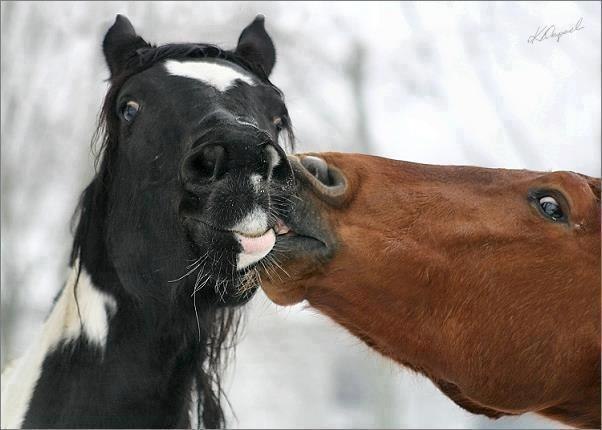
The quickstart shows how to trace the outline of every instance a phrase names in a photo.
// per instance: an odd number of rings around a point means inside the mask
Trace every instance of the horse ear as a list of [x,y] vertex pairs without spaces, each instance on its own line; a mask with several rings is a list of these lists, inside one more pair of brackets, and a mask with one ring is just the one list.
[[268,77],[274,66],[276,58],[276,52],[272,40],[265,30],[264,23],[265,19],[263,15],[257,15],[253,22],[246,27],[242,32],[239,38],[235,52],[253,65],[259,66]]
[[117,75],[124,70],[128,60],[135,52],[138,48],[150,46],[149,44],[136,34],[135,30],[131,23],[125,16],[117,15],[114,23],[105,35],[103,42],[103,52],[112,77]]

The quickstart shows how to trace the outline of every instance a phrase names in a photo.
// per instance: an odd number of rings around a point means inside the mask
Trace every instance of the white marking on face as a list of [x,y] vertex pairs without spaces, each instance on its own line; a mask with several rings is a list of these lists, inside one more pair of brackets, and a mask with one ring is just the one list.
[[166,60],[165,66],[169,74],[179,76],[195,79],[212,86],[222,92],[224,92],[234,85],[239,81],[243,81],[252,86],[256,85],[255,80],[241,69],[225,64],[215,62],[201,61],[186,61],[182,62],[174,60]]
[[264,253],[251,254],[239,253],[237,261],[237,270],[241,270],[257,262],[266,256],[272,249],[267,249]]
[[276,240],[273,229],[268,229],[268,217],[266,211],[256,208],[233,228],[235,238],[238,240],[242,248],[242,252],[238,253],[237,258],[237,270],[240,270],[262,259],[270,252],[274,245]]
[[270,175],[272,171],[280,162],[280,157],[278,153],[274,147],[268,145],[267,149],[270,159]]
[[250,177],[250,181],[252,185],[255,192],[259,193],[261,190],[261,182],[262,178],[261,175],[257,174],[252,174]]
[[260,260],[261,259],[256,257],[256,256],[243,253],[239,253],[238,255],[237,262],[237,270],[241,270]]
[[265,130],[260,129],[256,123],[245,120],[239,117],[237,117],[236,120],[238,123],[242,125],[251,127],[261,132],[264,132],[265,134]]
[[[82,335],[81,328],[89,341],[104,350],[108,330],[109,318],[116,310],[116,304],[115,299],[94,287],[90,278],[86,271],[82,269],[75,291],[78,261],[71,272],[68,280],[45,323],[38,339],[33,341],[27,352],[11,366],[6,368],[2,375],[0,427],[5,428],[19,428],[28,410],[35,386],[40,376],[45,357],[54,351],[56,347],[64,341],[74,340]],[[75,298],[75,292],[79,303],[80,313],[78,314]],[[82,319],[80,324],[79,314]]]
[[233,231],[238,232],[246,236],[259,236],[265,233],[268,228],[268,217],[265,211],[256,207],[231,229]]
[[281,147],[286,151],[292,148],[292,144],[291,137],[289,133],[285,131],[283,131],[279,133],[278,138],[278,142]]

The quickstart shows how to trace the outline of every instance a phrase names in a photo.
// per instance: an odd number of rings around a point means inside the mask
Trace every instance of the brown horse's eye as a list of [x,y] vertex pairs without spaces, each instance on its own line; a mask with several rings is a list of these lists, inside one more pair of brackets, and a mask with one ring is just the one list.
[[121,112],[122,116],[127,122],[131,122],[135,118],[139,111],[140,107],[138,103],[134,101],[128,101],[123,107]]
[[555,221],[562,219],[564,215],[559,203],[553,197],[549,196],[544,196],[540,198],[538,202],[541,209],[544,215],[551,219]]

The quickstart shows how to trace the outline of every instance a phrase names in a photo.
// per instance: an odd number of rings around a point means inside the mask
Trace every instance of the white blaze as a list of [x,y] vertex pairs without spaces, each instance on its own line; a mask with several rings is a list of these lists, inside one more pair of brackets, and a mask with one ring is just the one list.
[[202,61],[186,61],[166,60],[165,66],[169,74],[179,76],[195,79],[212,86],[222,92],[226,91],[238,81],[243,81],[250,85],[255,85],[256,83],[250,75],[244,73],[242,70],[221,63]]
[[261,190],[261,183],[262,179],[261,175],[256,174],[252,174],[249,179],[250,179],[251,184],[255,192],[259,193]]

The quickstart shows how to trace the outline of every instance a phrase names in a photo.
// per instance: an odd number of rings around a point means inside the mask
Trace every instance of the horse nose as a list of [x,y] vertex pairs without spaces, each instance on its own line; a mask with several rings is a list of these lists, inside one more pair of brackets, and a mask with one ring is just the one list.
[[265,145],[265,149],[268,159],[267,178],[283,182],[293,178],[293,172],[287,156],[283,148],[274,143],[269,143]]
[[339,206],[343,204],[349,196],[349,185],[346,177],[343,172],[334,166],[330,165],[323,159],[319,157],[310,155],[292,155],[288,157],[296,178],[301,188],[306,187],[322,200],[334,206]]
[[222,145],[216,144],[205,144],[194,149],[185,160],[182,167],[182,178],[185,183],[194,183],[205,182],[212,179],[217,179],[225,173],[226,165],[226,150]]
[[328,185],[330,181],[328,167],[327,163],[322,159],[318,157],[314,156],[306,156],[300,160],[301,165],[306,168],[309,173],[310,173],[323,184]]
[[227,172],[247,172],[253,175],[258,175],[265,180],[272,180],[285,181],[292,173],[285,153],[279,146],[270,142],[266,142],[259,144],[243,144],[234,142],[229,144],[207,143],[196,146],[185,159],[181,171],[181,176],[184,183],[198,185],[222,178]]

